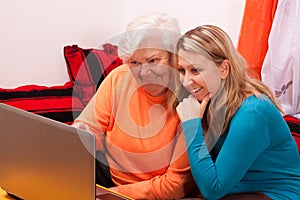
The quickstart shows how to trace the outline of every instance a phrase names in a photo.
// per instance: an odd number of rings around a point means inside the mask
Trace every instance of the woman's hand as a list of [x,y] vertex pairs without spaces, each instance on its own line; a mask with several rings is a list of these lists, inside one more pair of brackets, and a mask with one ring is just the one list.
[[188,98],[183,99],[183,101],[179,103],[179,104],[176,108],[177,113],[179,117],[182,122],[187,121],[191,119],[198,118],[203,118],[204,113],[209,100],[210,100],[210,95],[208,94],[209,95],[205,96],[201,103],[193,96],[191,95],[190,94]]
[[116,186],[112,187],[109,188],[109,189],[115,192],[118,192],[118,187]]
[[75,122],[77,123],[73,123],[72,126],[76,128],[90,132],[91,132],[88,126],[89,125],[87,125],[82,122]]

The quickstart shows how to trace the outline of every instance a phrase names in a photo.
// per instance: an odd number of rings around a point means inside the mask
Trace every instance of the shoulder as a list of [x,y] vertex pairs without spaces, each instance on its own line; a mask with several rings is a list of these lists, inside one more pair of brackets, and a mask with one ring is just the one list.
[[124,64],[122,65],[121,65],[118,67],[114,69],[109,73],[108,77],[112,76],[116,76],[121,75],[125,73],[130,72],[130,69],[128,65]]
[[121,79],[124,77],[131,77],[132,75],[131,76],[131,71],[128,65],[124,64],[112,70],[104,80],[101,84],[100,86],[104,84],[112,84],[116,83]]
[[246,114],[246,116],[262,120],[262,119],[266,120],[270,117],[277,116],[275,115],[280,115],[279,111],[271,100],[264,95],[257,95],[259,96],[252,95],[254,96],[250,96],[245,99],[240,107],[237,111],[235,115],[236,116],[241,116],[245,117]]
[[[98,90],[97,88],[97,93],[100,93],[101,95],[106,92],[112,94],[110,93],[114,91],[117,86],[122,84],[123,86],[126,85],[131,84],[134,80],[134,78],[132,78],[132,72],[131,74],[130,69],[127,64],[126,66],[125,64],[114,69],[109,73],[107,77],[104,78],[104,79],[99,86]],[[119,87],[117,88],[121,88],[123,87]]]
[[264,95],[256,95],[258,96],[253,95],[248,97],[243,101],[243,102],[239,110],[243,111],[250,110],[265,110],[274,109],[274,107],[277,111],[276,107],[271,100]]

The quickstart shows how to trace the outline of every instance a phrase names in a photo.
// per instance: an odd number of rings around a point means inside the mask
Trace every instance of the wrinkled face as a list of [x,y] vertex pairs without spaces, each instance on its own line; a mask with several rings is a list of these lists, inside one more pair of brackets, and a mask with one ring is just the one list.
[[224,77],[220,73],[221,67],[216,65],[213,61],[200,54],[197,54],[189,51],[179,50],[178,55],[179,55],[178,60],[178,70],[180,74],[180,80],[184,87],[190,91],[198,100],[198,101],[202,101],[205,96],[209,94],[211,95],[211,97],[215,96],[221,86],[221,82]]
[[142,49],[137,49],[129,59],[124,62],[129,65],[132,73],[140,85],[153,96],[158,96],[164,93],[169,85],[171,76],[171,58],[170,53],[164,50],[151,48],[146,48]]

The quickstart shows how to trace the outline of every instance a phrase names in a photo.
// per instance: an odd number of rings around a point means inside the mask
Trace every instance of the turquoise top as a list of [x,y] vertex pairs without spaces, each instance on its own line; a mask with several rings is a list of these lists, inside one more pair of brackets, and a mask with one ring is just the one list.
[[186,140],[192,173],[197,184],[203,196],[207,199],[218,199],[228,194],[243,192],[262,192],[274,200],[279,199],[300,199],[300,158],[296,144],[283,117],[272,102],[264,96],[259,97],[253,96],[249,96],[242,104],[231,120],[224,142],[217,150],[216,160],[212,158],[204,142],[203,132],[200,118],[191,119],[182,124]]

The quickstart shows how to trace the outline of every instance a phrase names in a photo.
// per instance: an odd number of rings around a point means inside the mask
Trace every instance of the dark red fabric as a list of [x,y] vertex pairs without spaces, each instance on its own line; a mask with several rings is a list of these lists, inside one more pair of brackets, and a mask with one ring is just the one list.
[[123,62],[118,55],[118,47],[109,43],[107,43],[103,45],[103,47],[104,51],[108,57],[109,57],[112,62],[107,66],[106,71],[105,70],[106,75],[115,68],[121,65],[122,63],[123,65]]
[[89,101],[96,91],[99,85],[108,74],[112,70],[118,66],[122,64],[122,60],[118,56],[118,47],[109,43],[103,44],[103,50],[91,48],[86,49],[82,48],[77,45],[64,46],[64,55],[67,65],[69,76],[72,82],[74,80],[74,89],[78,94],[84,105],[86,105]]
[[288,125],[294,138],[296,142],[298,147],[299,153],[300,155],[300,120],[292,116],[287,115],[285,116],[284,117],[284,118]]
[[64,54],[67,64],[70,81],[64,85],[47,87],[48,86],[30,85],[26,85],[11,89],[0,88],[0,103],[4,103],[42,116],[68,124],[72,124],[74,119],[78,116],[95,92],[99,85],[111,70],[122,64],[121,60],[118,56],[117,47],[108,43],[103,45],[103,50],[93,49],[94,48],[85,49],[81,48],[76,45],[68,46],[64,47]]
[[0,103],[4,103],[11,106],[15,107],[58,121],[69,124],[71,124],[76,117],[80,114],[84,107],[82,103],[78,97],[76,93],[73,93],[73,82],[67,82],[65,85],[48,87],[46,86],[30,85],[22,86],[17,88],[11,89],[6,89],[0,88]]
[[[88,68],[86,60],[86,56],[83,50],[76,45],[71,45],[73,46],[65,46],[64,49],[64,54],[67,64],[68,73],[71,81],[75,81],[77,78],[77,81],[81,84],[86,85],[90,85],[91,83],[91,75],[89,70],[80,70],[82,71],[79,70],[83,68],[87,69]],[[78,73],[81,73],[81,77],[77,77]],[[92,51],[92,49],[87,49],[88,52]]]

